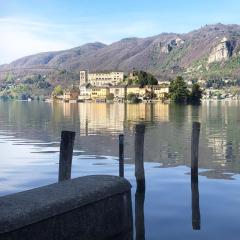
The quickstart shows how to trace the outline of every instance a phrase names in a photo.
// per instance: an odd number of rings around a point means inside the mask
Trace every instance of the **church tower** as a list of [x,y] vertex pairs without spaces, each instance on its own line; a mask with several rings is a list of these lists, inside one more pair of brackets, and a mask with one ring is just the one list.
[[81,70],[80,73],[80,86],[81,86],[87,83],[88,81],[88,71],[84,70]]

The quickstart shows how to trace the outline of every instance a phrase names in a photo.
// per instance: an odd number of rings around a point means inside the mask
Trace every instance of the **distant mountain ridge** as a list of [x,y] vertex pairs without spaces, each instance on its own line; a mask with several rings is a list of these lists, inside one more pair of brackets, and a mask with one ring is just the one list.
[[237,78],[240,74],[240,25],[225,25],[220,23],[213,25],[207,25],[198,29],[185,34],[169,33],[163,33],[156,36],[144,38],[126,38],[108,45],[99,42],[91,43],[67,50],[52,52],[41,53],[21,58],[11,63],[0,66],[0,78],[4,76],[5,71],[11,71],[15,74],[23,74],[23,69],[35,69],[31,72],[41,73],[48,72],[52,69],[64,69],[78,74],[80,69],[87,69],[91,71],[119,69],[128,73],[133,68],[150,72],[160,79],[168,79],[180,74],[188,78],[201,78],[205,79],[209,78],[222,77]]

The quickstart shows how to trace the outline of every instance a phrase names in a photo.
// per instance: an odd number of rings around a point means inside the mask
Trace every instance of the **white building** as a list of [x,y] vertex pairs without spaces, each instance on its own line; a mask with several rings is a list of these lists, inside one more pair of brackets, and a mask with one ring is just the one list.
[[110,85],[115,86],[124,80],[124,72],[118,71],[111,71],[99,72],[89,73],[89,72],[85,70],[81,70],[83,71],[80,71],[80,86],[86,84],[86,83],[90,83],[93,86],[97,86]]
[[88,84],[84,84],[79,87],[80,91],[79,100],[83,100],[82,99],[86,100],[91,99],[91,92],[92,92],[90,84],[86,83]]

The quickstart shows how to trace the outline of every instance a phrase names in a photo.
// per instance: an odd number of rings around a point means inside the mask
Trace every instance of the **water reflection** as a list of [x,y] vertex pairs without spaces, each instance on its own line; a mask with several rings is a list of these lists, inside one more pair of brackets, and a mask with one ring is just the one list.
[[239,102],[225,103],[204,102],[201,106],[180,106],[169,104],[156,103],[148,104],[134,104],[118,103],[114,104],[96,103],[82,103],[76,104],[64,103],[53,103],[53,104],[37,102],[28,103],[24,102],[0,102],[0,129],[4,134],[12,134],[17,138],[22,138],[29,140],[29,144],[38,140],[46,142],[58,142],[60,136],[61,130],[69,130],[76,131],[76,137],[75,148],[84,151],[88,154],[117,156],[118,152],[116,141],[118,133],[124,133],[126,138],[126,155],[127,161],[132,163],[134,158],[133,133],[133,128],[136,123],[146,123],[145,152],[145,161],[161,163],[162,167],[169,167],[183,165],[190,166],[189,157],[190,152],[189,141],[192,121],[200,121],[202,125],[200,143],[200,156],[202,160],[199,167],[208,170],[203,175],[213,179],[215,173],[217,173],[216,178],[222,175],[240,172],[240,129],[238,126],[240,121]]
[[[239,210],[240,154],[240,114],[238,102],[226,103],[205,102],[200,106],[178,106],[166,104],[106,104],[98,103],[62,104],[56,103],[52,104],[37,102],[26,103],[20,102],[0,102],[0,142],[1,156],[0,195],[16,192],[55,182],[57,181],[60,134],[62,130],[72,130],[76,132],[75,149],[73,160],[73,177],[95,174],[118,174],[118,133],[124,133],[125,139],[125,176],[135,188],[134,167],[134,137],[133,128],[138,123],[146,124],[144,151],[147,192],[135,192],[136,239],[176,239],[180,236],[185,239],[216,239],[220,240],[231,239],[238,239],[239,233],[238,219],[240,214]],[[199,199],[199,190],[198,181],[192,181],[190,190],[190,141],[192,121],[201,121],[201,127],[199,157],[199,175],[201,199],[201,205]]]

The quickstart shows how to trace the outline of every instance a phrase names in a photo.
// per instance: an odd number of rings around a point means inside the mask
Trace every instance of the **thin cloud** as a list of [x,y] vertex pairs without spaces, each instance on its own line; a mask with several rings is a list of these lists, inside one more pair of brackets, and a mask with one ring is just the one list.
[[81,45],[88,42],[100,41],[109,44],[122,38],[136,36],[141,37],[146,36],[155,29],[159,29],[155,24],[145,21],[134,21],[129,24],[122,22],[100,23],[94,19],[84,19],[75,24],[59,24],[35,21],[21,18],[7,17],[9,18],[0,18],[0,28],[3,36],[0,39],[0,48],[1,56],[0,63],[7,63],[21,57],[39,52],[61,50]]

